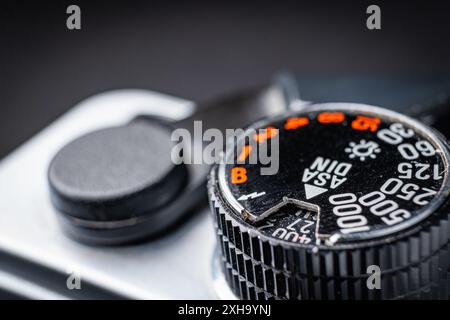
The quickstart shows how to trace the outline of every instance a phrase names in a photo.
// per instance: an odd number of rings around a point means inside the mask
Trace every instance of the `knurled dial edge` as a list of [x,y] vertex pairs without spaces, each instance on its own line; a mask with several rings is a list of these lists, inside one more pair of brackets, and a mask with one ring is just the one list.
[[[249,225],[233,214],[219,193],[216,177],[217,167],[211,171],[208,186],[211,210],[213,214],[223,271],[232,290],[240,299],[379,299],[424,298],[447,299],[450,295],[450,274],[449,265],[450,257],[448,248],[450,229],[450,210],[446,209],[447,214],[440,214],[438,218],[426,220],[416,232],[399,237],[393,241],[380,242],[376,245],[360,246],[340,250],[332,249],[318,249],[313,246],[294,246],[288,243],[272,241],[261,236]],[[368,275],[367,268],[373,265],[379,266],[381,271],[381,290],[369,289],[366,283]]]

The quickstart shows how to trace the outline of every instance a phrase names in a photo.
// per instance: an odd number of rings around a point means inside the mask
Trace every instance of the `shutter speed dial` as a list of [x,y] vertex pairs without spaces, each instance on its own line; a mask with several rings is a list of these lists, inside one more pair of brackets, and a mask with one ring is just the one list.
[[[228,152],[222,164],[213,169],[209,183],[210,197],[215,214],[224,270],[235,293],[242,298],[259,297],[292,298],[373,297],[395,298],[397,294],[407,294],[422,287],[433,286],[434,282],[420,278],[414,290],[409,287],[400,293],[389,289],[384,292],[368,293],[366,289],[344,293],[341,281],[365,278],[367,265],[379,264],[384,278],[395,277],[422,260],[430,259],[440,250],[445,250],[448,243],[448,212],[445,208],[450,188],[448,176],[449,154],[446,142],[430,129],[407,117],[384,109],[364,105],[335,103],[312,106],[305,111],[257,123],[249,129],[271,131],[262,139],[253,139],[260,144],[267,144],[272,156],[278,156],[279,168],[275,175],[261,175],[262,164],[243,162],[242,153],[250,159],[252,149],[243,144],[242,152]],[[311,276],[318,276],[320,281],[339,280],[330,288],[328,284],[317,290],[310,288]],[[405,244],[401,250],[405,250],[407,258],[400,262],[394,257],[399,243]],[[433,243],[420,243],[423,236],[427,234],[439,240]],[[278,148],[268,144],[276,135],[279,140]],[[444,268],[448,268],[448,255],[441,262]],[[256,280],[259,268],[263,275],[260,280]],[[300,270],[303,263],[310,264],[305,270]],[[371,256],[361,258],[368,250]]]

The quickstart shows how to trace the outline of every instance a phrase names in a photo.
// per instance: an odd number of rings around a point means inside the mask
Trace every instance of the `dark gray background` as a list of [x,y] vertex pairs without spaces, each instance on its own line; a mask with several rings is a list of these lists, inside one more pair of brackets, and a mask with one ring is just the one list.
[[[88,1],[39,1],[31,2],[12,1],[0,4],[0,65],[1,77],[0,156],[4,155],[79,101],[100,91],[130,87],[147,88],[195,100],[205,100],[240,88],[266,83],[278,70],[293,69],[306,77],[313,75],[433,74],[450,72],[450,6],[448,1],[369,1],[275,1]],[[382,31],[370,31],[365,28],[366,8],[371,3],[380,4],[382,11]],[[66,6],[77,3],[82,9],[82,31],[70,31],[66,29]]]

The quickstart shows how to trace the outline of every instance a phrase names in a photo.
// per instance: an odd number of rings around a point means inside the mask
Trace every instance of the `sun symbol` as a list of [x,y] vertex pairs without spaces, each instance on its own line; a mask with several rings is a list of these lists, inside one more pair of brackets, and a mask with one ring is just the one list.
[[374,159],[376,158],[376,154],[381,152],[381,149],[380,149],[378,144],[372,141],[367,141],[363,139],[362,138],[358,144],[354,142],[349,142],[349,147],[345,148],[345,152],[349,154],[349,158],[353,159],[358,157],[360,161],[365,161],[366,159],[367,158]]

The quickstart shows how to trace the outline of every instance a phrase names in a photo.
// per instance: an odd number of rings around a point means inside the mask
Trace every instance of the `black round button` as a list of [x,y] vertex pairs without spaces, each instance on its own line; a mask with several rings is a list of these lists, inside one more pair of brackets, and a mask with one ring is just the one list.
[[187,168],[183,165],[175,165],[171,160],[170,156],[173,145],[170,127],[158,121],[136,120],[124,126],[102,129],[87,134],[69,143],[56,154],[49,167],[48,175],[52,204],[63,214],[80,221],[99,222],[106,226],[105,222],[115,222],[145,217],[147,221],[149,216],[168,203],[178,194],[185,184],[187,177]]

